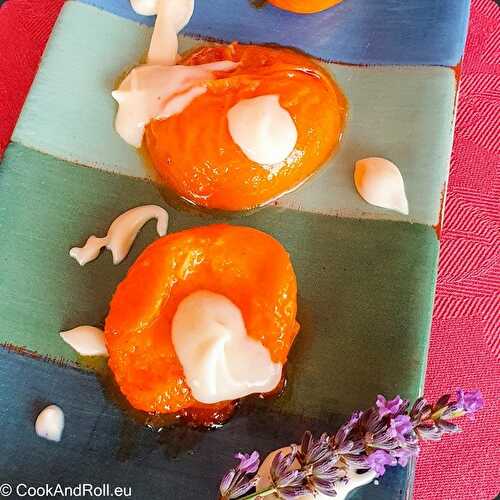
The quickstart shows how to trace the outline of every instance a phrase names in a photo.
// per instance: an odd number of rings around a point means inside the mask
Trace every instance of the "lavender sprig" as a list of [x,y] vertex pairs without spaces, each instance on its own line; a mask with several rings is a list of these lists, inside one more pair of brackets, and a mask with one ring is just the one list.
[[243,495],[255,487],[258,479],[255,475],[258,470],[260,463],[260,457],[258,452],[256,450],[250,455],[239,453],[234,456],[235,458],[241,461],[237,466],[229,471],[224,477],[221,482],[219,489],[221,499],[227,500],[240,498]]
[[239,453],[235,456],[241,462],[225,475],[220,485],[220,500],[238,499],[249,500],[273,495],[284,500],[290,500],[301,496],[321,494],[330,497],[335,497],[337,487],[348,482],[347,471],[352,470],[371,470],[378,476],[382,476],[388,466],[405,466],[420,453],[419,440],[440,440],[444,435],[460,432],[460,428],[451,420],[467,415],[472,419],[474,414],[484,406],[484,401],[480,392],[457,389],[455,401],[450,401],[452,395],[448,394],[441,397],[432,405],[423,398],[418,398],[410,409],[409,401],[397,396],[389,401],[382,395],[378,395],[374,406],[362,412],[358,411],[333,435],[323,434],[316,440],[308,430],[303,436],[300,446],[292,445],[289,453],[276,453],[270,468],[270,486],[263,491],[248,493],[257,486],[260,458],[256,451],[249,455]]

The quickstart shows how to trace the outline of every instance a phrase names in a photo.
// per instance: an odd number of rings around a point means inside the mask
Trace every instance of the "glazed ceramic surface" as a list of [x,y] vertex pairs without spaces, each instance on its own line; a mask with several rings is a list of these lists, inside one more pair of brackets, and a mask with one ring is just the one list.
[[[264,453],[298,440],[303,430],[332,431],[355,409],[369,406],[378,393],[416,398],[422,389],[436,275],[439,241],[435,226],[439,224],[451,150],[456,89],[455,69],[462,55],[469,6],[467,0],[346,0],[331,10],[308,16],[289,14],[268,5],[256,10],[247,0],[197,0],[194,17],[183,32],[181,46],[184,50],[209,40],[273,43],[295,47],[321,60],[345,92],[350,107],[345,133],[337,154],[307,183],[269,206],[250,213],[228,216],[168,205],[138,152],[123,142],[112,128],[117,105],[109,94],[126,69],[140,61],[147,49],[154,19],[135,15],[127,0],[69,1],[61,12],[0,169],[0,295],[2,303],[0,318],[0,412],[5,436],[0,447],[0,469],[9,480],[44,484],[49,479],[68,483],[89,482],[133,487],[135,498],[200,499],[215,498],[220,477],[232,463],[234,452],[258,449]],[[57,334],[80,324],[102,325],[113,290],[142,249],[155,238],[154,223],[147,224],[124,263],[113,267],[108,253],[81,269],[67,253],[72,246],[83,244],[88,234],[104,234],[111,221],[124,210],[141,204],[159,204],[170,213],[170,231],[222,221],[255,227],[274,235],[291,254],[299,284],[299,320],[302,326],[287,366],[288,386],[279,399],[247,402],[223,428],[211,433],[180,426],[156,432],[133,420],[114,400],[92,367],[83,364]],[[407,216],[369,205],[355,192],[352,175],[355,161],[366,156],[386,157],[398,165],[404,178],[411,211]],[[392,468],[381,481],[353,492],[351,499],[408,499],[413,469]],[[66,413],[66,426],[60,446],[34,438],[33,415],[49,403],[60,405]]]

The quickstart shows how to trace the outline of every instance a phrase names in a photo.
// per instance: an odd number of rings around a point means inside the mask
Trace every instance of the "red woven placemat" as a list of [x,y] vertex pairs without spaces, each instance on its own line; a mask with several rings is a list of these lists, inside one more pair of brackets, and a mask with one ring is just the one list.
[[[500,183],[498,173],[500,162],[500,10],[492,0],[472,0],[471,22],[463,67],[454,147],[446,206],[446,222],[442,234],[440,267],[425,392],[431,399],[461,384],[466,388],[480,388],[485,396],[487,405],[474,422],[464,422],[464,433],[439,443],[425,445],[418,464],[414,499],[422,500],[492,500],[500,490],[500,377],[499,280],[500,260],[497,249],[500,220]],[[0,140],[0,155],[7,145],[35,73],[46,42],[63,0],[9,0],[0,7]]]
[[476,422],[464,422],[462,434],[441,442],[424,445],[418,465],[415,489],[415,500],[492,500],[500,491],[500,324],[499,320],[500,278],[499,232],[500,218],[500,9],[493,0],[472,0],[468,39],[463,63],[454,143],[441,244],[439,272],[425,388],[425,394],[432,398],[460,384],[468,388],[480,388],[488,405],[476,418]]

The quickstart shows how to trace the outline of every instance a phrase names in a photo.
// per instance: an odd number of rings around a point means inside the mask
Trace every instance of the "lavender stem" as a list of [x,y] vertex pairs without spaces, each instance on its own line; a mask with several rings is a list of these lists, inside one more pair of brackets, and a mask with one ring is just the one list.
[[276,492],[276,491],[275,487],[271,487],[267,489],[262,491],[253,493],[243,497],[239,500],[253,500],[261,497],[265,497],[272,494]]

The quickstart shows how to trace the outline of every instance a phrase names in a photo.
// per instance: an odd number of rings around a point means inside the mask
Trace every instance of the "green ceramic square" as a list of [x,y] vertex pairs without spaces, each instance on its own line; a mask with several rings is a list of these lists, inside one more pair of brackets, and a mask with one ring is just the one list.
[[[276,405],[291,414],[320,418],[329,412],[348,413],[350,409],[368,404],[376,393],[400,391],[411,397],[417,396],[421,387],[431,314],[438,244],[434,229],[424,225],[390,221],[345,219],[299,211],[269,207],[247,216],[225,218],[181,212],[168,208],[171,218],[170,231],[226,220],[232,223],[254,226],[275,236],[290,252],[299,283],[299,319],[302,329],[291,355],[288,368],[289,388]],[[104,234],[111,221],[125,209],[142,204],[164,204],[155,186],[150,182],[77,166],[13,143],[6,153],[0,172],[0,230],[4,236],[0,241],[0,292],[3,313],[0,317],[0,342],[23,346],[40,354],[76,361],[75,353],[61,341],[57,332],[82,324],[102,324],[114,289],[140,251],[155,238],[153,223],[147,226],[134,245],[131,255],[119,266],[112,266],[109,252],[82,269],[68,254],[69,248],[82,243],[89,234]],[[317,380],[329,379],[329,391]]]

